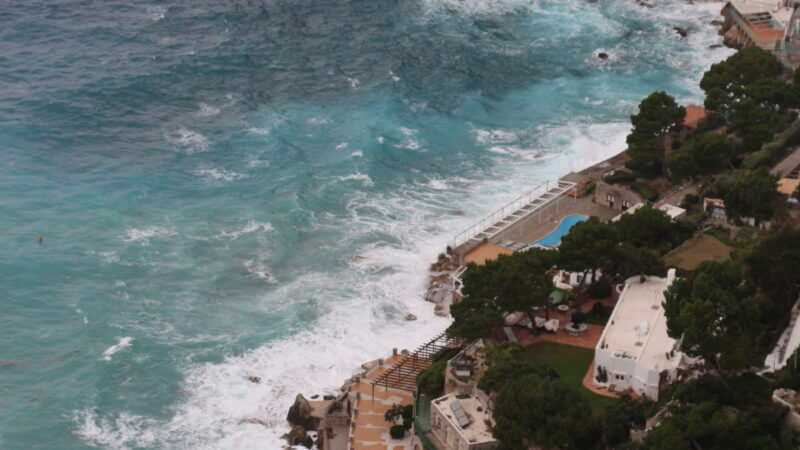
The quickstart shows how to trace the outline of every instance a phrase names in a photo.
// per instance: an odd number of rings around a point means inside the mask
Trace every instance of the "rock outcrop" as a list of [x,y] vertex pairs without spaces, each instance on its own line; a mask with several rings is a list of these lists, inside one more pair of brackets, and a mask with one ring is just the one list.
[[736,27],[730,27],[723,33],[723,44],[727,47],[735,49],[741,49],[745,45],[746,41]]
[[308,427],[312,428],[312,407],[302,394],[298,394],[293,405],[291,406],[287,415],[287,421],[295,426],[300,426],[304,427]]
[[685,37],[687,36],[689,32],[688,28],[680,27],[673,27],[673,28],[681,37]]
[[289,445],[294,446],[300,445],[304,446],[308,448],[312,448],[314,444],[314,441],[312,437],[308,435],[307,430],[301,425],[296,425],[292,427],[289,433],[283,436],[287,441]]

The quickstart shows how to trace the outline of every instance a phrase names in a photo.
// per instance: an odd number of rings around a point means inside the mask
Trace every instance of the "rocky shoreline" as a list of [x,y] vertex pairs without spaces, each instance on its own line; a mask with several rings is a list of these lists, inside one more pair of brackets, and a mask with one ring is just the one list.
[[[317,431],[324,420],[331,420],[331,412],[347,412],[348,417],[353,408],[357,408],[357,400],[361,396],[357,392],[355,404],[350,398],[354,385],[360,382],[367,372],[383,365],[385,360],[380,359],[362,364],[361,373],[346,380],[340,389],[341,394],[337,397],[332,395],[325,395],[320,401],[316,395],[307,400],[302,394],[297,394],[295,401],[287,413],[287,420],[291,426],[290,431],[283,436],[290,446],[299,446],[325,448],[325,434]],[[461,286],[460,277],[466,268],[461,263],[459,253],[448,246],[445,253],[439,253],[436,262],[431,264],[428,287],[423,295],[424,300],[434,304],[434,314],[447,318],[450,314],[450,306],[461,299]],[[735,27],[723,20],[712,20],[709,25],[719,27],[718,34],[723,36],[723,43],[708,46],[712,49],[724,46],[734,49],[741,49],[746,43],[743,37],[738,34]],[[581,173],[595,170],[603,170],[609,162],[624,158],[625,150],[616,155],[583,169]],[[686,38],[693,30],[675,26],[674,30],[681,39]],[[601,60],[609,60],[609,53],[601,52],[596,55]],[[410,313],[405,316],[405,320],[417,320],[416,316]],[[653,6],[640,0],[640,4],[645,7]],[[406,349],[400,353],[407,354]],[[393,354],[397,355],[396,348]]]

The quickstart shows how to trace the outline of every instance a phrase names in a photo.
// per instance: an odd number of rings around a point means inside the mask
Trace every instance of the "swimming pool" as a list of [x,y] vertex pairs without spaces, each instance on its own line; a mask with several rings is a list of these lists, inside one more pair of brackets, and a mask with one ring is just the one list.
[[547,246],[558,246],[561,242],[561,237],[566,234],[567,234],[571,227],[577,223],[588,220],[586,216],[576,215],[571,215],[566,217],[561,221],[556,229],[546,236],[538,241],[533,243],[532,245]]

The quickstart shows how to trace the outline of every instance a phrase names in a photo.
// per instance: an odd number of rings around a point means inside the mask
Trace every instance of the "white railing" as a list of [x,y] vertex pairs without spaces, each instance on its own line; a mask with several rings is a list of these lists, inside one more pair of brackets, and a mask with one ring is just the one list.
[[[572,182],[559,180],[554,182],[546,182],[533,188],[490,214],[484,217],[474,224],[456,235],[450,243],[450,247],[455,249],[482,233],[487,238],[492,238],[507,228],[550,203],[575,186]],[[533,204],[536,200],[540,200],[533,207],[523,210],[527,205]],[[487,231],[492,228],[496,229]]]

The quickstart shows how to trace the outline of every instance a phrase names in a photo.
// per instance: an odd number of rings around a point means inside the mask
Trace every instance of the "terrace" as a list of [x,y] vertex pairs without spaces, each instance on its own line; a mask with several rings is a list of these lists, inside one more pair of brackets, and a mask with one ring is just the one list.
[[475,395],[459,395],[455,393],[450,393],[433,401],[431,405],[431,429],[438,439],[444,443],[447,448],[472,449],[494,448],[498,443],[492,435],[492,420],[485,400]]

